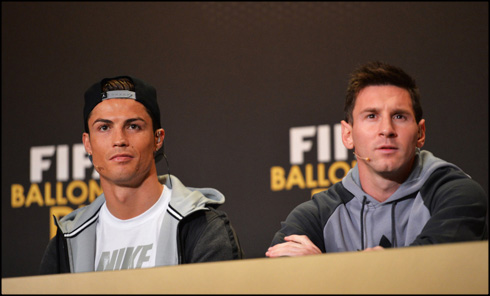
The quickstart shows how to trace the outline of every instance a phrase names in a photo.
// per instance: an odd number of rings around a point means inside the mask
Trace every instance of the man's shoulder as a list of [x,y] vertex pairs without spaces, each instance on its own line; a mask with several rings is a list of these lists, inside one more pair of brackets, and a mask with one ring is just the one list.
[[219,210],[213,207],[208,207],[205,209],[201,209],[193,212],[188,215],[183,219],[185,224],[195,224],[203,226],[212,222],[216,220],[229,220],[228,214],[224,211],[223,210]]
[[486,194],[481,185],[464,172],[457,168],[448,166],[439,168],[432,173],[425,183],[421,190],[422,196],[426,197],[434,195],[442,195],[448,198],[451,196],[464,196],[469,199],[474,198],[482,198],[486,199]]
[[432,172],[425,182],[425,186],[429,186],[434,185],[440,186],[457,181],[455,182],[460,182],[470,184],[476,182],[471,179],[472,178],[460,169],[454,166],[444,166],[436,169]]
[[317,193],[313,195],[312,200],[316,200],[326,202],[341,203],[345,203],[351,200],[354,196],[354,194],[350,192],[350,191],[346,189],[342,182],[337,182],[327,189],[323,191]]
[[327,189],[323,191],[317,193],[313,195],[311,199],[300,204],[292,211],[301,215],[309,213],[332,213],[341,205],[349,203],[353,199],[354,195],[345,188],[342,184],[342,182],[338,182]]

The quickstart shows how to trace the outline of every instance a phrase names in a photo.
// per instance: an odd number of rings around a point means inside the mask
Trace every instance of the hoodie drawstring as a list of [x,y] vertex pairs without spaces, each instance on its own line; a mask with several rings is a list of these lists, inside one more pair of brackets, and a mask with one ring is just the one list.
[[[395,211],[398,201],[392,202],[391,217],[392,237],[392,241],[391,246],[389,245],[385,247],[397,247],[396,223]],[[369,204],[369,201],[367,201],[367,197],[365,195],[363,198],[361,211],[360,215],[361,243],[361,249],[359,250],[364,250],[364,209],[366,204]],[[386,240],[385,236],[383,234],[383,239],[380,241]],[[387,240],[386,243],[391,244]]]
[[393,247],[397,247],[397,237],[396,235],[395,210],[397,203],[398,202],[394,202],[392,206],[391,216],[392,224],[392,245]]
[[[392,205],[391,214],[392,237],[392,241],[391,246],[393,247],[397,247],[396,223],[395,212],[396,206],[398,202],[399,201],[395,201]],[[364,211],[365,205],[369,203],[367,200],[366,196],[364,196],[363,199],[361,211],[360,215],[361,243],[361,249],[359,250],[364,250]]]
[[361,250],[364,250],[364,230],[363,215],[364,209],[366,202],[366,196],[364,196],[362,204],[361,212],[360,216],[360,220],[361,238]]

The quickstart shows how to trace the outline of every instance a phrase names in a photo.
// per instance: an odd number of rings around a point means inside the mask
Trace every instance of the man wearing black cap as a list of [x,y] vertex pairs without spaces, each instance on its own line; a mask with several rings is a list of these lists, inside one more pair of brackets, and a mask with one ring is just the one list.
[[99,196],[89,205],[76,210],[56,222],[58,228],[56,236],[50,240],[41,263],[40,274],[115,270],[151,267],[189,263],[241,259],[243,255],[238,239],[226,214],[216,208],[224,203],[224,196],[218,191],[211,188],[197,189],[184,186],[174,175],[158,176],[155,163],[163,153],[159,152],[162,148],[165,132],[160,125],[160,113],[154,88],[145,82],[131,76],[121,76],[113,78],[107,78],[95,84],[86,91],[84,113],[85,132],[83,136],[84,146],[100,177],[100,183],[104,193]]

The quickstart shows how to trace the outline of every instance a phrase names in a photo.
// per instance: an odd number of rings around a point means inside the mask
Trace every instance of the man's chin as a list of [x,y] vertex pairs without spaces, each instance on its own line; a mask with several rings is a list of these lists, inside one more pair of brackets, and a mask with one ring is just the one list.
[[101,175],[101,179],[106,179],[106,181],[113,184],[118,186],[129,187],[136,187],[140,184],[138,184],[138,179],[135,174],[134,171],[129,172],[127,171],[122,171],[111,174],[111,175],[107,174]]

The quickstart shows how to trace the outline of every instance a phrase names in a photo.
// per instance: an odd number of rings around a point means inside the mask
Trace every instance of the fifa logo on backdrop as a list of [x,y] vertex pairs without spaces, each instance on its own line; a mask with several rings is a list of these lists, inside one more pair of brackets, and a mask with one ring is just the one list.
[[[28,208],[34,205],[41,207],[50,207],[50,219],[54,216],[59,218],[72,212],[74,208],[84,206],[92,202],[96,197],[102,193],[102,189],[96,180],[99,179],[99,174],[93,168],[91,161],[87,156],[83,144],[74,144],[70,152],[69,145],[65,145],[35,146],[30,148],[30,166],[29,185],[15,184],[11,184],[11,204],[12,208]],[[44,175],[49,172],[55,172],[56,182],[44,181]],[[91,179],[87,182],[83,181],[86,177],[86,169],[92,169]],[[56,229],[52,220],[50,222],[50,237],[54,236]],[[71,165],[71,179],[70,176],[70,163]]]
[[[348,164],[348,151],[342,143],[341,130],[341,124],[336,124],[332,126],[328,125],[293,127],[289,129],[289,160],[290,166],[272,166],[270,170],[270,185],[272,191],[290,190],[294,188],[305,189],[311,189],[311,196],[317,192],[325,190],[332,185],[342,180],[350,169],[357,164],[355,160]],[[316,161],[311,163],[305,163],[305,155],[310,155],[316,153]],[[313,148],[315,143],[316,149]]]

